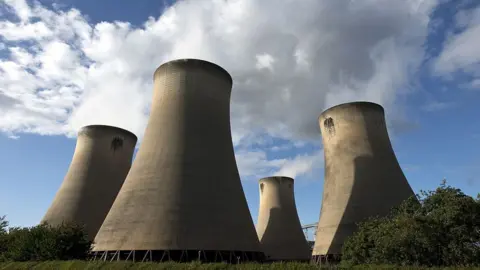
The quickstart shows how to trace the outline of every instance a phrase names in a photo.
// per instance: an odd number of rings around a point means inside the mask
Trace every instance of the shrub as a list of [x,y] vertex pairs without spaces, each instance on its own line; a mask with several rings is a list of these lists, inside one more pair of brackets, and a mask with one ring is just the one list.
[[359,224],[359,230],[346,241],[343,248],[343,265],[362,264],[383,264],[406,265],[435,266],[461,266],[480,265],[480,199],[476,200],[455,188],[448,186],[443,182],[441,186],[434,191],[422,192],[417,199],[413,198],[408,199],[401,205],[393,210],[389,216],[381,218],[372,218]]
[[0,261],[2,261],[3,256],[7,249],[7,233],[8,221],[6,221],[5,216],[1,216],[0,219]]
[[0,259],[10,261],[34,261],[85,259],[88,255],[91,249],[91,242],[87,240],[86,236],[82,227],[74,224],[62,224],[61,226],[53,227],[44,224],[28,228],[21,228],[19,227],[11,228],[3,234],[4,250]]

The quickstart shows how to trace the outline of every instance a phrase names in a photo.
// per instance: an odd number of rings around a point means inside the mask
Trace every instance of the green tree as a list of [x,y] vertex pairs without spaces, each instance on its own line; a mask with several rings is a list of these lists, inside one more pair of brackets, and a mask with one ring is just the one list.
[[91,249],[91,241],[88,241],[85,233],[82,227],[74,224],[64,224],[60,226],[53,227],[44,224],[28,228],[19,228],[21,227],[10,228],[6,238],[6,249],[3,255],[3,260],[16,261],[35,261],[58,260],[62,260],[85,259],[88,255]]
[[7,235],[8,221],[7,221],[5,216],[0,216],[0,261],[2,261],[3,255],[7,249]]
[[60,226],[55,228],[56,238],[56,247],[58,251],[57,255],[57,259],[64,260],[83,259],[87,258],[88,254],[91,252],[92,242],[87,239],[87,235],[84,229],[84,227],[73,223],[68,224],[64,224]]
[[6,216],[0,216],[0,233],[5,233],[7,232],[8,224],[9,224],[7,220],[6,221]]
[[394,208],[389,216],[372,218],[359,224],[359,230],[345,242],[343,250],[343,264],[384,264],[407,265],[437,266],[480,265],[480,195],[476,200],[456,188],[448,186],[444,180],[441,185],[434,191],[422,192],[417,197],[408,199],[398,207]]

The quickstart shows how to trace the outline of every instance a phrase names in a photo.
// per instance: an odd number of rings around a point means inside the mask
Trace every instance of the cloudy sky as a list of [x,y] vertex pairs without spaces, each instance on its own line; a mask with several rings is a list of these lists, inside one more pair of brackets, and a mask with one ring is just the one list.
[[480,190],[480,121],[480,2],[476,0],[261,0],[186,0],[177,2],[164,0],[121,1],[115,0],[0,0],[0,215],[6,214],[12,225],[34,225],[41,219],[63,179],[75,146],[75,134],[83,125],[94,124],[116,125],[134,132],[141,139],[148,119],[152,90],[152,75],[155,68],[166,61],[178,58],[200,58],[217,63],[229,71],[234,80],[231,104],[231,124],[238,165],[253,218],[257,216],[258,195],[257,180],[262,177],[277,174],[295,177],[297,203],[302,224],[318,221],[323,182],[323,154],[317,118],[324,109],[340,103],[361,100],[377,102],[384,106],[393,146],[403,169],[415,191],[435,188],[443,178],[472,196]]

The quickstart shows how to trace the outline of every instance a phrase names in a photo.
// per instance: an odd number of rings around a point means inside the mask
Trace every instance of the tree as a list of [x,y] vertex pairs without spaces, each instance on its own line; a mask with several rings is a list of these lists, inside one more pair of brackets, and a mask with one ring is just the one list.
[[55,228],[54,229],[56,236],[56,247],[59,252],[57,254],[57,259],[62,260],[84,259],[88,256],[91,251],[92,241],[88,240],[84,227],[77,224],[71,223],[67,223]]
[[0,216],[0,262],[2,259],[3,255],[7,249],[7,233],[8,221],[7,221],[5,216]]
[[60,226],[52,227],[45,224],[40,225],[28,228],[15,227],[9,229],[8,233],[5,233],[4,243],[5,249],[0,259],[11,261],[34,261],[57,260],[62,260],[85,259],[88,255],[91,249],[91,242],[87,238],[82,227],[75,224],[63,224]]
[[7,231],[8,224],[9,224],[7,220],[6,221],[6,216],[0,216],[0,233],[6,233]]
[[372,218],[359,224],[359,230],[344,243],[342,263],[351,264],[384,264],[407,265],[437,266],[480,265],[480,194],[476,200],[457,189],[449,186],[444,182],[434,191],[422,192],[416,198],[412,197],[393,210],[389,216]]

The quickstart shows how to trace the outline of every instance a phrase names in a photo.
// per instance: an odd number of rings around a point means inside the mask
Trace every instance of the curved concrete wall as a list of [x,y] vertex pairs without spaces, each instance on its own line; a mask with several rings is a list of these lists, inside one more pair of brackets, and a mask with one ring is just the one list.
[[372,216],[379,215],[386,215],[392,207],[399,205],[401,202],[414,194],[401,169],[395,155],[388,135],[383,108],[378,104],[366,102],[353,102],[332,107],[321,114],[319,120],[324,148],[325,162],[325,175],[323,197],[313,256],[320,255],[333,255],[340,254],[343,243],[357,228],[356,223]]
[[219,66],[205,61],[192,59],[183,59],[168,62],[160,66],[154,73],[154,91],[151,112],[144,138],[128,176],[95,240],[94,251],[139,250],[182,251],[227,251],[260,252],[259,244],[238,173],[231,136],[230,121],[230,100],[232,80],[229,74]]
[[131,132],[115,127],[99,125],[85,126],[79,131],[74,155],[67,173],[50,207],[41,222],[56,226],[64,222],[73,222],[85,226],[89,238],[93,240],[116,197],[126,177],[131,165],[133,153],[137,140],[136,136]]
[[259,182],[260,192],[260,203],[257,227],[257,233],[260,240],[261,246],[268,260],[275,260],[290,261],[294,260],[301,261],[308,261],[311,256],[310,248],[302,230],[296,207],[294,195],[294,180],[290,177],[274,176],[261,179]]

